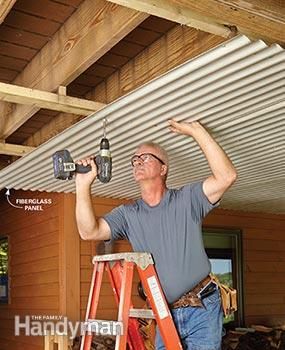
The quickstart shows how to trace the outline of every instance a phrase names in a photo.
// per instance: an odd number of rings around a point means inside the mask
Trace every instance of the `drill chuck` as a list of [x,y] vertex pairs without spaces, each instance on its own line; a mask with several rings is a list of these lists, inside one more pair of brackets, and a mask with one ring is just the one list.
[[95,159],[98,171],[98,178],[102,183],[106,183],[110,181],[112,176],[112,161],[109,142],[107,138],[102,138],[101,142],[100,143],[100,149],[99,154]]

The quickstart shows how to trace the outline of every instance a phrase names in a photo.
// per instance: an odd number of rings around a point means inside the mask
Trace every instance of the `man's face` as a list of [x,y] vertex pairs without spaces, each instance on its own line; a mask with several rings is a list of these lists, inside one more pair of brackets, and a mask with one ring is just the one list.
[[158,177],[162,177],[165,173],[166,165],[164,165],[160,154],[157,149],[147,145],[143,145],[137,149],[134,156],[132,157],[133,171],[135,181],[149,180],[154,179]]

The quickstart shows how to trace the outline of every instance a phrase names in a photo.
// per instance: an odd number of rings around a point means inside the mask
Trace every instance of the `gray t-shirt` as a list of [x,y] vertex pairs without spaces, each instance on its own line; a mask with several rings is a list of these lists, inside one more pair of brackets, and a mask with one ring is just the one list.
[[151,253],[153,257],[160,282],[169,303],[176,301],[181,295],[190,290],[201,280],[209,274],[210,270],[210,265],[209,260],[205,252],[202,237],[202,220],[208,213],[212,209],[216,206],[210,203],[204,193],[202,187],[202,182],[197,182],[185,186],[180,189],[168,189],[161,201],[158,205],[152,207],[140,199],[131,204],[122,205],[114,209],[104,217],[111,229],[111,240],[120,239],[125,239],[130,241],[134,251]]

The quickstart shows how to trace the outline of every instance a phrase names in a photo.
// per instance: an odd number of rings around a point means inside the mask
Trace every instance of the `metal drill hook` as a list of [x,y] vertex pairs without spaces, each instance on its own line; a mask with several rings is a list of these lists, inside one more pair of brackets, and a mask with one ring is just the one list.
[[106,138],[106,134],[107,120],[105,117],[103,120],[103,138]]

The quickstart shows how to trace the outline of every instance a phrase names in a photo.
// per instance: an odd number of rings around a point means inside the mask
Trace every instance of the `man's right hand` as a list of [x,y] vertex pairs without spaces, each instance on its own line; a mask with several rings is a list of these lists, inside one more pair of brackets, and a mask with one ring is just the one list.
[[86,186],[90,187],[96,178],[97,176],[97,167],[96,165],[93,157],[88,157],[77,161],[76,164],[86,166],[90,165],[92,170],[86,173],[76,173],[75,179],[77,188],[78,186]]

